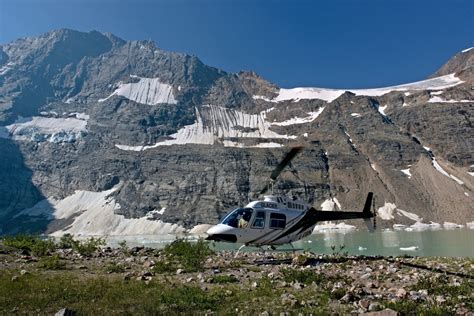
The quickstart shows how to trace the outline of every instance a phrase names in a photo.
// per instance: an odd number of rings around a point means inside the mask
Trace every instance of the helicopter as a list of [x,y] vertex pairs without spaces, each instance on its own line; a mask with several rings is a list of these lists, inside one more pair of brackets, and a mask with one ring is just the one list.
[[[375,227],[375,212],[371,211],[373,199],[373,192],[369,192],[366,199],[362,212],[346,211],[327,211],[317,210],[308,203],[295,197],[291,198],[281,195],[265,195],[263,200],[252,201],[245,206],[235,209],[227,214],[220,222],[207,230],[207,236],[206,240],[222,242],[243,243],[239,250],[246,246],[254,246],[258,247],[269,246],[273,249],[278,245],[289,244],[310,235],[318,222],[326,221],[352,219],[364,219],[370,231]],[[266,186],[259,194],[264,195],[271,186],[273,194],[273,184],[283,170],[304,147],[298,146],[291,149],[270,175],[270,186]],[[373,227],[370,222],[370,218],[374,218]]]

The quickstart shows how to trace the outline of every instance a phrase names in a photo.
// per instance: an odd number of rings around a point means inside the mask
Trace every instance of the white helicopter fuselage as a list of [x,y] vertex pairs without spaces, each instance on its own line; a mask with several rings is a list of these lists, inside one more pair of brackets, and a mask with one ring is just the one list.
[[316,223],[308,226],[295,227],[310,208],[308,204],[300,200],[277,196],[265,196],[264,201],[255,201],[251,202],[244,207],[236,209],[225,216],[223,220],[218,224],[210,228],[207,232],[210,240],[233,242],[256,246],[267,245],[277,245],[290,243],[296,241],[305,237],[311,233]]

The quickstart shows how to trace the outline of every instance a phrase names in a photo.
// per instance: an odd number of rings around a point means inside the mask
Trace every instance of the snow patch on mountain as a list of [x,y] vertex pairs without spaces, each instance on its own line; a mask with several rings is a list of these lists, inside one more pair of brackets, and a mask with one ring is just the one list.
[[470,47],[470,48],[465,49],[460,52],[465,53],[473,49],[474,49],[474,47]]
[[416,214],[414,213],[409,212],[399,209],[397,209],[397,214],[401,216],[404,216],[416,222],[421,222],[423,219]]
[[52,236],[60,236],[66,233],[77,235],[131,235],[164,234],[181,232],[185,229],[179,225],[166,223],[161,221],[149,220],[145,218],[126,218],[113,212],[121,207],[111,195],[116,189],[114,188],[109,190],[100,192],[95,192],[78,190],[73,194],[63,199],[59,200],[52,198],[41,201],[31,208],[19,213],[14,217],[27,216],[34,220],[39,217],[54,221],[54,220],[71,221],[69,225],[51,233]]
[[[138,146],[116,145],[118,149],[139,151],[162,146],[193,144],[212,145],[230,139],[248,138],[267,139],[294,139],[298,136],[281,135],[270,130],[272,124],[266,120],[266,110],[256,114],[248,114],[235,110],[212,105],[205,105],[196,109],[196,122],[179,129],[177,133],[170,135],[170,139],[165,140],[149,146]],[[261,143],[256,147],[281,147],[270,143]],[[224,143],[224,145],[235,147],[241,147],[233,141]]]
[[433,156],[432,163],[436,170],[440,172],[442,174],[452,179],[458,183],[458,184],[462,185],[465,183],[456,177],[446,172],[439,164]]
[[172,86],[161,82],[159,78],[147,78],[130,75],[131,78],[139,79],[139,81],[135,83],[119,83],[119,87],[110,95],[106,98],[97,100],[102,103],[115,95],[124,97],[135,102],[143,104],[154,105],[162,103],[171,104],[176,104],[177,102],[174,96]]
[[341,209],[341,205],[337,198],[334,198],[330,199],[326,199],[321,205],[321,209],[324,211],[333,211],[336,207],[336,205],[338,209]]
[[313,233],[323,232],[327,231],[336,230],[343,230],[341,231],[350,230],[355,230],[357,226],[347,224],[343,222],[335,224],[336,223],[329,222],[325,222],[327,223],[315,225],[315,228],[313,229]]
[[331,102],[347,91],[355,94],[359,96],[381,96],[390,92],[395,91],[422,90],[440,90],[455,86],[464,82],[456,77],[454,73],[448,75],[411,83],[401,85],[370,89],[329,89],[321,88],[301,87],[289,89],[280,89],[277,97],[270,101],[274,102],[274,101],[278,102],[291,100],[298,101],[302,99],[319,99],[327,102]]
[[69,117],[67,118],[45,117],[40,117],[36,116],[18,119],[11,125],[0,127],[0,137],[5,138],[11,137],[16,140],[22,140],[39,142],[48,141],[54,143],[69,142],[73,142],[85,135],[87,131],[86,127],[87,123],[88,115],[79,112],[79,118],[76,113],[76,118]]
[[14,69],[13,68],[16,64],[13,62],[8,62],[7,64],[1,67],[0,68],[0,76],[7,74],[10,70]]
[[224,147],[228,147],[245,148],[276,148],[283,147],[283,145],[279,143],[271,142],[262,142],[255,145],[246,145],[242,143],[228,140],[223,140],[223,143]]
[[273,100],[265,96],[257,95],[255,95],[251,97],[255,100],[262,100],[268,102],[273,102],[275,103],[279,101]]
[[397,208],[395,204],[385,202],[384,206],[381,207],[377,210],[377,214],[381,219],[386,220],[390,220],[394,219],[394,217],[393,213],[396,209]]
[[345,92],[344,90],[329,89],[319,88],[301,88],[285,89],[280,89],[277,97],[272,101],[277,102],[287,101],[289,100],[298,101],[302,99],[318,99],[326,101],[331,102],[337,98]]
[[436,96],[432,97],[427,101],[430,103],[465,103],[474,102],[474,100],[446,100],[440,97]]
[[450,229],[463,228],[464,226],[464,225],[451,222],[444,222],[443,225],[445,229]]
[[361,117],[361,114],[357,113],[351,113],[351,116],[356,117]]
[[323,112],[324,108],[325,107],[320,107],[318,111],[314,112],[309,112],[307,117],[302,118],[296,117],[293,118],[282,122],[275,122],[271,123],[272,125],[281,126],[288,126],[297,124],[301,124],[308,123],[313,121]]
[[411,175],[410,168],[406,169],[399,170],[401,171],[401,172],[408,176],[409,179],[411,179]]

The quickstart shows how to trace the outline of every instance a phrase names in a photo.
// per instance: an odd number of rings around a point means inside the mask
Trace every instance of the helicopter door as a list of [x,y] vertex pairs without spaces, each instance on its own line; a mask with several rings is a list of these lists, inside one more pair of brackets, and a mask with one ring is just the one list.
[[265,211],[257,211],[255,217],[251,226],[251,228],[261,229],[265,228]]

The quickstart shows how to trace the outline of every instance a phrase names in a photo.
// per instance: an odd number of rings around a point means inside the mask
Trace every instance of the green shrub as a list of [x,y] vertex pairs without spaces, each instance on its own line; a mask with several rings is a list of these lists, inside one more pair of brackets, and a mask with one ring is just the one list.
[[212,277],[210,281],[212,283],[220,284],[231,283],[235,283],[239,281],[235,276],[231,275],[216,275]]
[[201,239],[194,243],[183,239],[179,239],[164,247],[163,252],[165,256],[181,265],[187,272],[192,272],[202,270],[206,259],[214,253],[209,247],[208,243]]
[[74,247],[77,242],[78,241],[74,240],[72,235],[68,233],[65,233],[60,239],[58,243],[58,248],[63,249],[70,249],[74,248]]
[[65,268],[66,264],[58,255],[52,255],[54,256],[47,257],[43,257],[39,262],[39,266],[42,268],[50,270],[60,270]]
[[124,255],[128,256],[130,255],[130,251],[126,241],[124,240],[123,240],[118,243],[119,248]]
[[101,238],[97,238],[91,237],[90,238],[80,241],[74,241],[73,245],[73,249],[82,255],[86,256],[90,256],[97,250],[102,246],[106,244],[105,239]]
[[157,261],[154,266],[153,265],[152,271],[159,274],[166,273],[175,272],[177,269],[176,265],[170,262],[158,261]]
[[31,254],[39,257],[43,256],[56,249],[56,245],[52,239],[42,239],[38,236],[30,235],[18,235],[14,236],[8,236],[4,238],[3,242],[5,246],[7,246],[26,251]]

